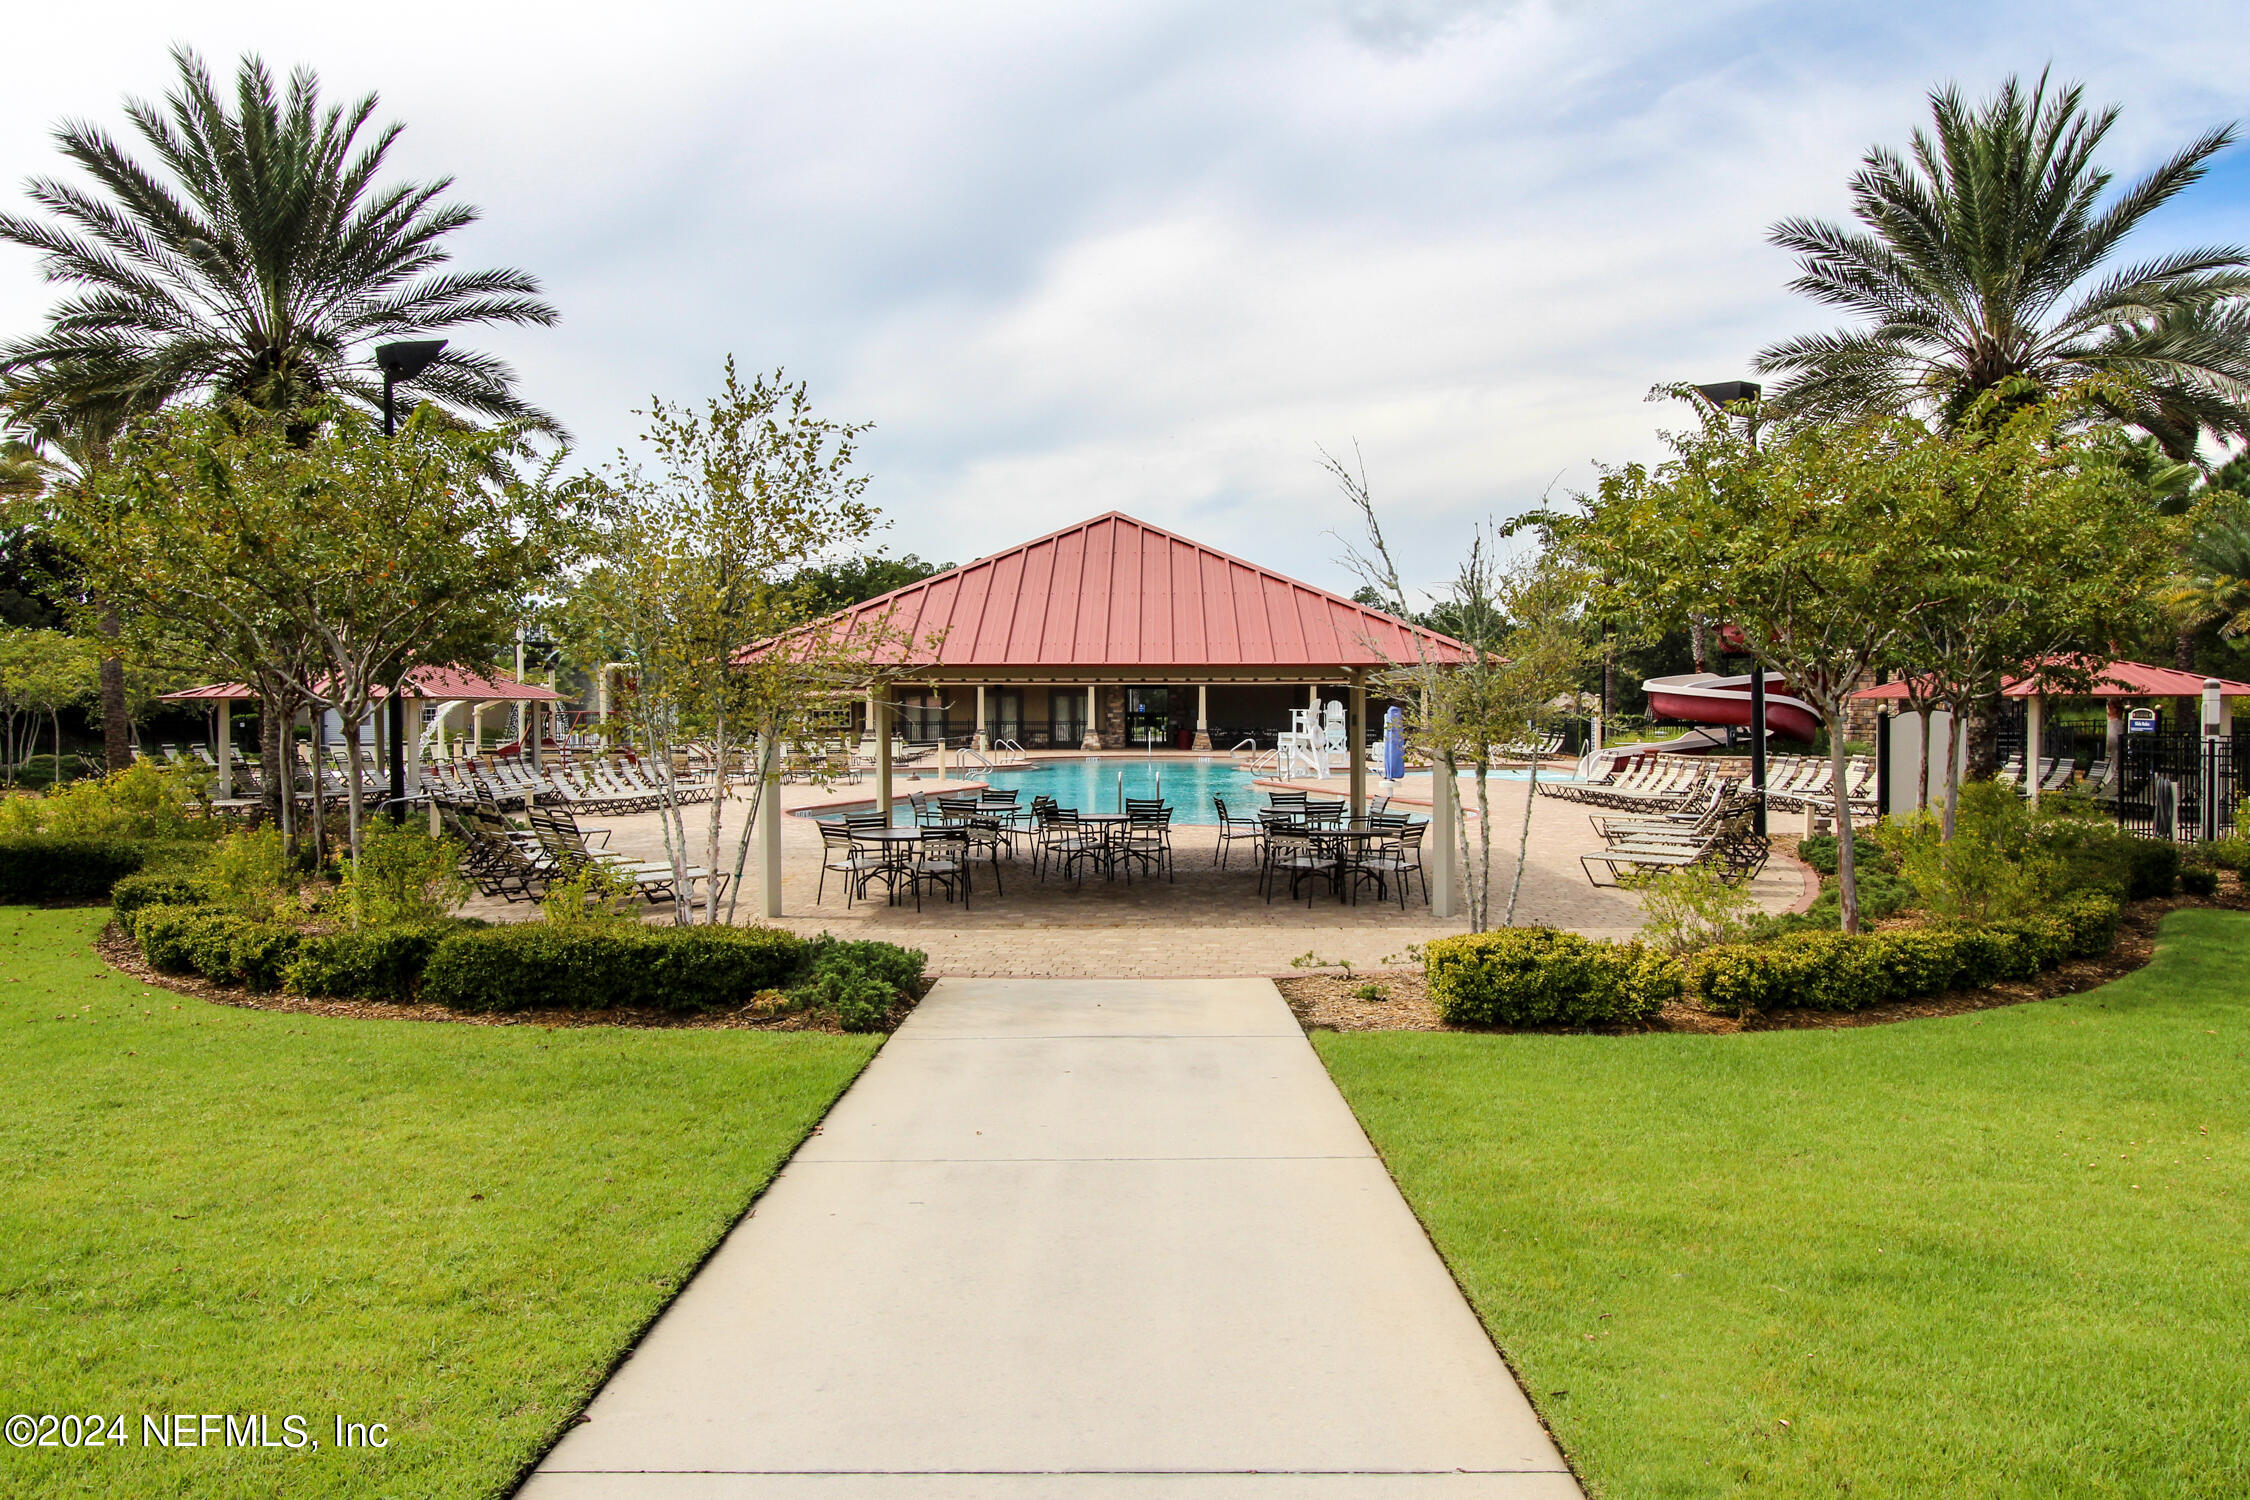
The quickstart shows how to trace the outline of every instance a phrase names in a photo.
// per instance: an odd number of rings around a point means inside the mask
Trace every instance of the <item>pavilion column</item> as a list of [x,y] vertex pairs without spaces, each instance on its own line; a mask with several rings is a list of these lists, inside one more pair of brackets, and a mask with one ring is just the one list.
[[974,748],[981,752],[989,748],[987,737],[987,725],[986,684],[980,683],[975,686],[975,719],[972,743]]
[[870,694],[871,727],[876,743],[877,808],[888,819],[893,807],[892,780],[892,707],[887,690]]
[[402,716],[403,729],[401,735],[403,752],[404,794],[409,798],[420,795],[422,788],[420,739],[417,729],[423,700],[410,699],[405,701],[405,710]]
[[1103,746],[1099,731],[1097,693],[1098,685],[1090,682],[1086,687],[1086,723],[1081,748],[1087,750],[1102,750]]
[[759,849],[762,913],[768,919],[783,915],[782,890],[781,822],[782,808],[778,737],[768,734],[762,760],[762,793],[759,804]]
[[1321,710],[1320,685],[1316,682],[1307,685],[1308,695],[1307,705],[1316,720],[1315,729],[1319,728],[1318,721]]
[[1460,874],[1457,827],[1458,813],[1457,784],[1443,759],[1432,760],[1432,811],[1429,827],[1430,846],[1426,851],[1429,863],[1425,875],[1433,919],[1451,919],[1456,915],[1460,886]]
[[217,705],[215,757],[217,761],[217,782],[218,796],[223,799],[233,797],[233,776],[231,716],[231,702],[223,697]]
[[1367,694],[1363,678],[1356,674],[1349,686],[1349,713],[1347,739],[1350,815],[1355,819],[1363,818],[1367,811],[1366,741],[1367,737]]
[[1208,683],[1197,683],[1197,689],[1195,733],[1191,745],[1194,750],[1207,751],[1213,748],[1209,728],[1208,703]]
[[2025,774],[2031,801],[2035,804],[2040,800],[2041,769],[2044,735],[2044,696],[2035,692],[2026,701],[2026,727]]
[[470,736],[470,755],[473,760],[483,754],[483,720],[486,704],[480,700],[471,703],[470,710],[471,731]]

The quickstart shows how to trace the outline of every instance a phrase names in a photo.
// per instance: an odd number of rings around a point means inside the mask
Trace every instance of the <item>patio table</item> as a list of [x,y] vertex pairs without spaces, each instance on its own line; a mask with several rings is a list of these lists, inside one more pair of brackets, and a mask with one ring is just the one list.
[[898,897],[898,882],[902,877],[911,878],[911,853],[923,837],[924,829],[916,826],[853,830],[850,835],[853,843],[877,846],[880,862],[862,878],[862,890],[867,880],[883,878],[889,904],[896,904]]
[[1318,847],[1334,851],[1332,886],[1339,900],[1344,899],[1348,883],[1352,900],[1355,905],[1357,884],[1351,873],[1361,864],[1361,852],[1369,841],[1393,836],[1394,830],[1361,825],[1334,826],[1315,824],[1304,827],[1304,834]]

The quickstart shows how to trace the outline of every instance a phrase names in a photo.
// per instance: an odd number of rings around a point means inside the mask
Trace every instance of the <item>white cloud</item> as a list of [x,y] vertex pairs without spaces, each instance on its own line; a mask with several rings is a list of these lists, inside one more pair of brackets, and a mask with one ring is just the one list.
[[[1931,85],[1951,77],[1973,92],[2046,63],[2125,107],[2111,159],[2129,173],[2214,121],[2250,111],[2250,44],[2226,7],[2031,4],[1813,7],[1741,0],[1689,7],[1644,0],[1356,0],[1216,6],[1111,2],[1073,5],[393,6],[379,13],[296,6],[106,7],[100,27],[54,7],[16,20],[19,67],[0,106],[0,179],[56,168],[45,129],[65,113],[116,122],[118,95],[166,87],[165,44],[186,39],[223,69],[241,49],[318,68],[336,96],[376,88],[407,129],[401,169],[451,175],[488,218],[461,239],[463,264],[517,264],[544,276],[565,318],[558,329],[482,336],[597,454],[631,438],[634,404],[707,391],[723,354],[808,376],[827,410],[879,424],[865,450],[899,547],[959,559],[1112,506],[1327,582],[1345,510],[1316,467],[1315,446],[1360,442],[1414,576],[1442,578],[1471,520],[1590,478],[1589,461],[1650,456],[1664,413],[1641,399],[1658,380],[1737,376],[1760,343],[1826,320],[1785,290],[1790,268],[1763,233],[1783,213],[1840,213],[1847,176],[1868,143],[1904,140]],[[2238,239],[2247,170],[2230,173],[2152,236]],[[23,253],[0,251],[0,327],[30,327],[49,297]]]

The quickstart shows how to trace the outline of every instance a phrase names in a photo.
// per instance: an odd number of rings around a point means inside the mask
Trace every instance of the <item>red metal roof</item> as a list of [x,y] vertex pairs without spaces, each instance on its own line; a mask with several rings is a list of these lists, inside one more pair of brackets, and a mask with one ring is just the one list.
[[[2036,695],[2071,698],[2096,698],[2200,697],[2205,689],[2206,675],[2120,659],[2102,666],[2095,681],[2087,688],[2040,685],[2034,676],[2007,679],[2002,696],[2024,699]],[[1853,696],[1859,699],[1896,701],[1907,697],[1907,684],[1900,681],[1860,690]],[[2218,678],[2224,696],[2250,696],[2250,683]]]
[[[552,688],[505,679],[492,679],[457,668],[427,667],[410,671],[407,697],[443,701],[560,701],[561,695]],[[240,701],[253,699],[258,695],[245,684],[231,682],[207,685],[160,695],[163,701]],[[377,689],[376,700],[387,697],[387,690]]]
[[1470,653],[1461,642],[1113,511],[874,598],[829,618],[848,631],[865,626],[885,629],[895,640],[881,655],[886,665],[974,669],[1166,668],[1351,669],[1427,660],[1460,661]]

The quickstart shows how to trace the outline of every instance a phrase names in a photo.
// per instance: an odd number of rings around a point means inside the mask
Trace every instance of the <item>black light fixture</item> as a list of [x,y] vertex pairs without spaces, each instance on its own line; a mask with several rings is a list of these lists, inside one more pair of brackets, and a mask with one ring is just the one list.
[[443,352],[449,341],[442,339],[393,342],[375,347],[376,362],[384,377],[383,415],[385,436],[395,433],[395,388],[397,384],[417,378]]
[[[374,354],[383,378],[383,429],[386,439],[395,435],[395,386],[421,375],[449,344],[445,339],[396,341],[375,347]],[[403,682],[393,683],[387,707],[388,719],[391,816],[394,822],[403,822],[405,814],[405,723]]]
[[1693,388],[1714,406],[1724,409],[1738,402],[1756,402],[1762,398],[1762,386],[1754,382],[1737,380],[1697,385]]
[[[1755,832],[1762,837],[1767,834],[1767,738],[1765,672],[1763,664],[1753,652],[1751,656],[1750,690],[1751,710],[1751,783],[1756,796],[1754,815]],[[1754,382],[1736,380],[1695,385],[1693,389],[1723,414],[1739,403],[1755,403],[1762,399],[1762,386]],[[1757,424],[1754,414],[1751,418],[1751,443],[1755,448]]]

